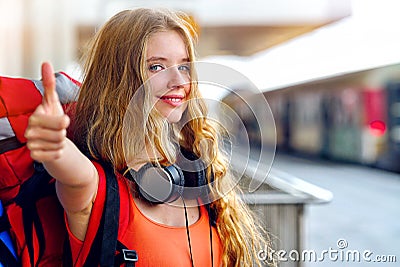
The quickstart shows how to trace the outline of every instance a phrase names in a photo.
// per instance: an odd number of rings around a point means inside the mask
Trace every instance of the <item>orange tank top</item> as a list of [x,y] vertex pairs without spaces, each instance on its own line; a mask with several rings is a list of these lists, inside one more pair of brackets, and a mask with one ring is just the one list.
[[[155,267],[157,266],[168,267],[184,266],[191,267],[191,261],[186,227],[176,227],[164,225],[153,221],[145,216],[138,208],[133,198],[130,193],[128,184],[123,176],[117,178],[118,180],[120,195],[120,220],[118,236],[118,240],[130,249],[135,249],[139,257],[135,267]],[[101,166],[95,163],[100,178],[98,191],[89,222],[88,229],[84,241],[78,240],[68,229],[74,266],[82,266],[90,250],[90,248],[96,234],[98,223],[101,217],[105,198],[105,177]],[[194,265],[204,267],[211,266],[211,252],[209,220],[208,214],[204,206],[200,206],[200,217],[198,221],[189,226],[190,241]],[[212,229],[213,266],[220,266],[222,257],[222,245],[216,230],[213,226]]]

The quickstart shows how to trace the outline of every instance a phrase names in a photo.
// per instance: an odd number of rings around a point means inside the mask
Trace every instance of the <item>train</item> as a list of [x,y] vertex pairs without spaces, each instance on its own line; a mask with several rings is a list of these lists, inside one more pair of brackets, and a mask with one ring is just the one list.
[[[270,147],[276,145],[277,152],[288,153],[304,157],[314,157],[369,166],[389,171],[400,173],[400,64],[393,64],[369,69],[333,75],[328,77],[319,78],[273,89],[261,91],[245,99],[237,93],[239,89],[235,89],[232,93],[224,97],[222,101],[236,111],[242,119],[248,133],[249,143],[256,147]],[[254,105],[261,97],[265,98],[272,113],[275,123],[274,127],[264,125],[256,120],[255,112]],[[276,139],[270,137],[276,134]],[[245,87],[239,90],[246,91]]]

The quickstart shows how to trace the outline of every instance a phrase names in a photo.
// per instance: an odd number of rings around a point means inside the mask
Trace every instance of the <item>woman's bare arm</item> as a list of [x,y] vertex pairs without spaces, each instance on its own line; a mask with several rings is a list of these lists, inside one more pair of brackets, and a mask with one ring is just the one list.
[[27,145],[31,152],[31,157],[37,161],[42,162],[49,174],[56,179],[56,183],[57,195],[67,214],[70,229],[77,238],[83,240],[85,236],[93,202],[97,191],[98,181],[98,174],[92,162],[84,155],[79,150],[66,136],[66,130],[69,124],[69,118],[64,113],[55,88],[55,82],[54,71],[49,63],[43,63],[42,68],[42,78],[44,89],[43,101],[37,108],[30,118],[25,135],[27,139]]

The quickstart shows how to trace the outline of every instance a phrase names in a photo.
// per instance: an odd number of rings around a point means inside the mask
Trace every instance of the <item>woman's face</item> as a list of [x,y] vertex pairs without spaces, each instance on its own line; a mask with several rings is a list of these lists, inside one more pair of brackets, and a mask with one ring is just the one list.
[[147,70],[149,81],[154,99],[155,107],[168,121],[172,123],[177,122],[181,119],[182,115],[186,108],[190,90],[190,66],[188,53],[183,38],[178,32],[170,30],[171,31],[158,32],[154,34],[149,38],[148,42],[146,58]]

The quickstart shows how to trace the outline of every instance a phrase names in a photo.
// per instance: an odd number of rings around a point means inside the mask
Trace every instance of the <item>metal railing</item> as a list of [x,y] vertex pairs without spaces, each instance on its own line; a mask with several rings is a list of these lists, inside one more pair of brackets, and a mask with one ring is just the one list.
[[[244,191],[254,178],[259,187],[253,192],[244,194],[243,198],[264,225],[270,236],[273,242],[273,249],[276,251],[282,250],[288,253],[295,251],[301,253],[304,248],[305,236],[305,225],[306,217],[304,210],[306,204],[316,204],[327,203],[331,201],[333,197],[332,193],[329,191],[307,182],[281,170],[273,168],[261,168],[259,163],[251,159],[246,161],[236,157],[236,159],[232,159],[232,165],[233,171],[240,170],[243,175],[244,185],[242,184]],[[304,263],[300,261],[287,261],[278,263],[280,267],[300,267]],[[247,165],[243,169],[243,164]]]

